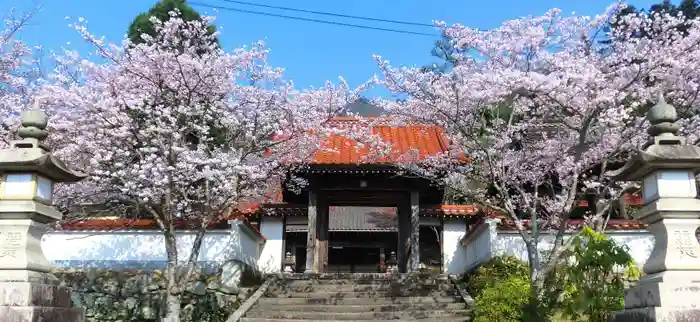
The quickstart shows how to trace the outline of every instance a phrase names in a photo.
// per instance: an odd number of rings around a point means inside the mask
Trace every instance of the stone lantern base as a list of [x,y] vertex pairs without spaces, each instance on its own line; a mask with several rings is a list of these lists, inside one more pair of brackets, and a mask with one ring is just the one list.
[[[0,224],[0,322],[85,322],[85,317],[83,308],[73,308],[71,301],[71,289],[61,285],[57,278],[49,272],[50,266],[41,249],[41,237],[46,229],[45,225],[29,219],[1,219]],[[7,203],[0,202],[0,212]]]
[[84,322],[85,318],[84,309],[72,307],[71,300],[71,290],[64,286],[59,285],[58,281],[52,281],[48,280],[44,282],[0,282],[0,321],[7,322]]
[[625,310],[616,312],[613,321],[618,322],[683,322],[700,321],[700,271],[666,271],[664,272],[645,276],[637,283],[625,292]]
[[621,311],[616,312],[613,319],[614,322],[695,322],[700,321],[700,309],[684,309],[672,308],[652,307],[650,308],[640,308]]

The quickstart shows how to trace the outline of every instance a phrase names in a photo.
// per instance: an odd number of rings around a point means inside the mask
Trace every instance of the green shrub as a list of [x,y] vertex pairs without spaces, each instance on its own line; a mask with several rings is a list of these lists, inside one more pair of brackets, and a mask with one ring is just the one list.
[[565,254],[572,260],[557,271],[557,284],[564,286],[559,304],[562,314],[576,320],[584,319],[591,322],[609,321],[613,312],[624,308],[624,292],[625,282],[639,278],[639,271],[635,263],[625,247],[617,244],[602,233],[596,232],[589,227],[585,227],[581,234],[574,238],[572,248]]
[[529,280],[529,268],[527,263],[513,256],[496,256],[483,263],[475,270],[471,274],[467,274],[465,279],[467,290],[471,296],[477,297],[489,285],[506,279],[510,277],[516,277],[528,282]]
[[488,284],[475,299],[475,308],[474,312],[475,322],[491,322],[495,321],[504,322],[518,322],[522,319],[524,308],[528,303],[530,295],[530,286],[527,280],[518,276],[512,276],[494,283]]

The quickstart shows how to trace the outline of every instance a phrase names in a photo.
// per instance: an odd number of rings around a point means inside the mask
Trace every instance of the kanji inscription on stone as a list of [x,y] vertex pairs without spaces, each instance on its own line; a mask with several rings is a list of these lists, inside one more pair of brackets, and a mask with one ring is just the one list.
[[697,258],[697,254],[695,249],[695,245],[697,241],[695,240],[695,236],[688,231],[683,231],[677,230],[673,232],[676,242],[676,247],[679,252],[681,257],[687,256],[688,257]]
[[0,258],[16,258],[18,252],[21,248],[22,234],[21,232],[4,232],[0,234],[0,239],[2,242],[0,245]]

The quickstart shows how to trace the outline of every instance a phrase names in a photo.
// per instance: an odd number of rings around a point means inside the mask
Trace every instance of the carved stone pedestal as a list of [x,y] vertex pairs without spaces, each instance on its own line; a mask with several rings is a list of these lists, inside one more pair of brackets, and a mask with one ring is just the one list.
[[700,309],[680,309],[682,310],[662,307],[654,307],[650,308],[629,309],[624,311],[617,312],[614,317],[614,321],[619,322],[693,322],[700,321]]
[[[45,231],[45,225],[29,219],[5,219],[0,221],[0,322],[81,322],[85,321],[83,308],[71,308],[71,290],[65,286],[61,286],[55,276],[50,273],[50,265],[43,254],[40,243],[41,237]],[[0,201],[0,208],[6,207],[7,201]]]
[[625,292],[625,310],[616,312],[614,321],[618,322],[635,321],[661,321],[665,322],[686,321],[700,321],[700,274],[696,271],[667,271],[646,276]]
[[678,199],[662,198],[644,207],[638,214],[642,219],[663,218],[650,224],[648,230],[655,235],[655,246],[643,270],[648,274],[625,292],[625,311],[616,312],[614,322],[629,321],[700,321],[700,246],[695,237],[695,231],[700,225],[700,219],[694,218],[700,210],[700,199]]
[[31,282],[0,282],[0,321],[7,322],[81,322],[85,321],[84,309],[80,308],[75,308],[71,307],[71,291],[67,287],[58,285],[56,281],[51,282],[47,280],[45,283]]

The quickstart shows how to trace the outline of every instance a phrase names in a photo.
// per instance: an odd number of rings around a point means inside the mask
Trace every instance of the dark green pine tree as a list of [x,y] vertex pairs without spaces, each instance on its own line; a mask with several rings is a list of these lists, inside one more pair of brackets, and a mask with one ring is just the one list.
[[[139,44],[144,42],[141,36],[143,34],[147,34],[154,37],[157,35],[154,27],[150,20],[153,15],[163,22],[167,21],[171,18],[170,13],[176,9],[180,12],[180,17],[185,21],[193,21],[202,19],[201,15],[183,0],[161,0],[154,5],[149,11],[138,15],[129,26],[127,36],[135,44]],[[210,25],[208,28],[210,33],[213,34],[216,30],[214,26]],[[220,45],[218,39],[215,39],[216,46]]]
[[431,55],[437,58],[438,62],[423,67],[423,71],[432,71],[439,74],[451,71],[450,70],[454,67],[457,62],[456,55],[460,53],[460,50],[456,49],[453,45],[450,37],[443,35],[442,38],[436,41],[432,50],[431,51]]
[[[133,21],[128,29],[127,37],[131,40],[134,46],[145,42],[141,36],[143,34],[147,34],[153,37],[157,36],[156,31],[150,20],[152,16],[156,17],[162,22],[166,22],[171,18],[170,13],[177,9],[181,18],[185,21],[194,21],[202,19],[201,15],[183,0],[160,0],[147,12],[139,14]],[[222,146],[226,143],[226,133],[221,129],[211,124],[210,134],[215,140],[215,144]],[[201,139],[191,134],[186,135],[187,140],[193,144],[197,144]],[[216,30],[215,26],[209,25],[207,29],[210,34],[213,34]],[[219,48],[219,42],[218,38],[212,38],[216,48]],[[203,41],[212,41],[210,37]],[[203,55],[205,51],[197,53]],[[198,41],[195,39],[190,39],[190,41]],[[202,46],[202,48],[207,48],[210,46]],[[171,49],[179,50],[177,47]]]
[[[669,13],[674,16],[682,13],[685,18],[690,19],[694,19],[700,17],[700,1],[696,0],[681,0],[677,5],[668,0],[664,0],[659,3],[653,5],[646,9],[639,9],[633,6],[629,6],[619,13],[617,17],[623,17],[630,14],[647,13],[651,15],[652,19],[656,13]],[[687,106],[681,102],[667,97],[671,104],[675,105],[681,117],[688,117],[690,113],[695,113],[691,106]],[[634,37],[645,38],[650,38],[655,36],[648,34],[644,29],[639,29],[634,32]],[[641,106],[638,112],[643,116],[655,103],[650,101],[648,104]],[[613,28],[620,28],[624,22],[618,18],[615,23],[611,23],[606,29],[607,33]],[[678,30],[685,34],[688,28],[688,24],[682,23],[674,27]],[[601,41],[602,44],[611,44],[610,40],[606,38]],[[646,80],[651,84],[653,80]],[[606,49],[603,46],[603,51]]]
[[[635,13],[643,13],[647,12],[651,14],[666,12],[675,15],[682,13],[687,19],[694,19],[700,15],[700,1],[694,0],[681,0],[679,4],[674,4],[669,0],[663,0],[662,2],[652,5],[648,10],[644,9],[638,9],[635,7],[630,5],[619,13],[619,16],[623,16]],[[645,32],[640,30],[637,35],[639,37],[650,37]],[[683,24],[676,27],[682,31],[686,31],[687,26]],[[618,21],[610,26],[614,28],[618,26],[621,22]]]

